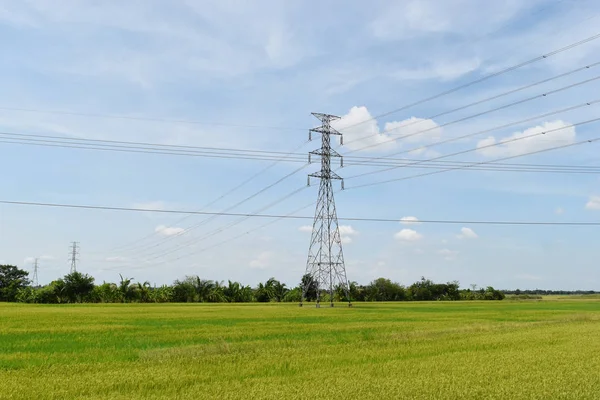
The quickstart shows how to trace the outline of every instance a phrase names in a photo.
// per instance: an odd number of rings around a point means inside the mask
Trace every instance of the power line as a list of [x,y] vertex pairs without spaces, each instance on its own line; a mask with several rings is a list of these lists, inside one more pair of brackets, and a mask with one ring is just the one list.
[[[312,220],[314,216],[302,216],[271,214],[233,213],[205,212],[178,210],[153,209],[105,206],[101,206],[74,204],[33,202],[19,201],[0,200],[0,204],[28,206],[82,209],[114,211],[139,212],[165,213],[174,214],[190,214],[213,215],[237,217],[272,218],[300,220]],[[475,224],[498,225],[531,225],[584,226],[600,226],[600,222],[594,222],[572,221],[568,222],[546,221],[511,221],[489,220],[460,220],[420,219],[418,223],[447,224]],[[392,222],[397,223],[401,221],[401,217],[395,218],[377,218],[355,217],[338,217],[339,220],[359,222]]]
[[[126,150],[108,148],[82,147],[55,145],[50,145],[53,147],[80,148],[89,150],[120,151],[165,155],[211,157],[229,159],[239,159],[261,161],[274,161],[272,164],[266,167],[254,177],[261,174],[275,165],[280,162],[299,163],[306,164],[306,157],[302,154],[293,152],[307,143],[307,141],[291,152],[281,156],[253,156],[249,157],[233,155],[229,156],[225,153],[213,152],[208,155],[202,153],[187,152],[183,153],[177,152],[164,152],[136,150],[145,148],[139,147],[126,147]],[[405,164],[416,160],[391,158],[391,156],[410,152],[454,141],[471,136],[489,132],[535,119],[575,109],[580,107],[592,105],[600,101],[598,100],[580,105],[515,122],[475,133],[458,137],[448,139],[444,141],[421,146],[416,148],[395,153],[388,156],[367,157],[363,156],[348,156],[344,158],[347,160],[356,160],[356,162],[346,162],[345,167],[356,166],[385,166],[397,161],[400,162],[400,166],[410,167],[412,164]],[[13,141],[4,141],[0,140],[0,143],[22,144],[26,145],[31,144],[45,146],[45,141],[38,139],[20,139]],[[440,161],[440,163],[464,163],[469,161]],[[21,142],[18,140],[35,140],[36,143]],[[571,168],[591,168],[583,166],[567,166]],[[417,168],[428,168],[424,164]],[[550,165],[553,167],[562,168],[563,166]],[[234,149],[237,151],[246,151],[242,149]],[[50,141],[56,143],[63,143],[58,141]],[[269,151],[261,150],[263,154]],[[350,177],[362,176],[362,174]],[[370,171],[368,174],[375,173]],[[278,154],[281,152],[273,152]],[[229,193],[236,189],[232,189]]]
[[[412,151],[419,150],[463,139],[480,135],[486,133],[512,126],[525,122],[576,109],[597,104],[600,103],[600,99],[584,103],[579,105],[533,117],[531,117],[518,121],[505,124],[499,127],[495,127],[481,131],[468,134],[427,145],[405,151],[394,153],[391,155],[397,155]],[[481,147],[476,148],[440,156],[424,160],[418,160],[406,165],[413,167],[422,163],[429,163],[450,157],[475,151],[481,149]],[[396,166],[376,171],[371,171],[348,177],[347,179],[353,179],[359,177],[385,172],[403,167],[403,166],[394,167]],[[492,147],[518,140],[524,139],[528,137],[516,138],[516,140],[502,141],[485,147]]]
[[[441,173],[466,168],[473,166],[491,163],[498,161],[502,161],[530,155],[537,154],[549,151],[561,149],[588,143],[593,143],[600,140],[600,138],[594,138],[560,146],[529,152],[517,155],[500,158],[493,160],[478,162],[468,165],[460,166],[439,171],[435,171],[411,176],[393,179],[350,187],[346,190],[378,185],[393,182],[407,180]],[[518,140],[524,139],[547,133],[553,131],[559,130],[578,125],[594,122],[600,120],[600,118],[586,121],[557,129],[536,134],[499,143],[497,144],[504,144]],[[489,145],[481,148],[493,147]]]
[[[91,142],[95,146],[103,146],[119,148],[142,148],[151,149],[156,147],[160,150],[166,149],[170,151],[185,151],[189,150],[210,152],[216,151],[221,153],[226,152],[230,152],[234,154],[241,153],[248,153],[254,155],[264,154],[271,155],[287,155],[291,152],[247,149],[200,146],[186,145],[177,145],[156,143],[128,141],[107,140],[84,138],[76,138],[64,136],[41,135],[35,134],[28,134],[9,132],[4,131],[0,133],[1,136],[9,136],[33,138],[40,138],[48,142],[54,142],[47,139],[58,139],[62,142],[75,142],[71,144],[78,145],[84,143]],[[294,149],[292,152],[298,150]]]
[[478,79],[439,93],[435,95],[426,98],[409,104],[387,112],[383,113],[344,128],[346,129],[360,125],[370,121],[378,119],[413,107],[447,95],[499,76],[556,55],[600,38],[600,34],[597,34],[553,51],[501,70],[484,76]]
[[[537,99],[544,98],[557,93],[579,86],[587,84],[600,79],[600,75],[595,77],[581,81],[553,90],[533,96],[517,101],[505,104],[495,108],[464,117],[439,125],[392,139],[373,144],[357,149],[348,151],[345,155],[379,146],[383,144],[394,142],[410,137],[461,122],[498,111],[529,102]],[[385,133],[402,128],[401,126],[394,128],[383,132]]]
[[[259,150],[208,147],[185,145],[172,145],[142,142],[134,142],[110,140],[90,139],[63,137],[58,136],[26,134],[7,132],[0,132],[0,136],[7,136],[23,138],[40,138],[44,140],[26,139],[19,140],[34,142],[36,144],[55,147],[83,148],[102,151],[102,147],[110,147],[110,151],[115,151],[119,148],[134,152],[164,154],[177,153],[181,152],[187,155],[201,155],[209,157],[215,151],[221,152],[217,158],[243,158],[242,153],[250,159],[261,156],[269,157],[278,154],[289,154],[284,152]],[[542,97],[546,96],[600,79],[600,76],[583,81],[545,93],[505,105],[498,108],[447,123],[443,125],[421,131],[347,152],[346,155],[351,153],[409,137],[479,116],[513,106]],[[600,61],[567,72],[484,99],[447,111],[428,117],[430,119],[445,115],[493,100],[511,94],[600,65]],[[399,129],[423,122],[420,120],[378,133],[381,135]],[[28,144],[20,141],[3,141],[3,143]],[[370,135],[345,143],[347,144],[371,137]],[[51,146],[50,143],[58,143],[63,146]],[[168,149],[168,153],[162,153],[162,149]],[[187,150],[194,150],[193,154],[188,154]],[[86,143],[93,143],[95,147],[91,147]],[[59,142],[47,139],[59,139]],[[231,153],[222,153],[226,151]],[[195,151],[202,150],[202,152]]]
[[[66,148],[118,152],[164,155],[200,157],[224,159],[238,159],[245,160],[266,161],[281,160],[283,157],[257,156],[232,155],[230,156],[217,153],[187,152],[159,151],[153,151],[153,149],[140,149],[133,147],[127,147],[126,149],[122,149],[109,147],[94,147],[86,145],[79,146],[75,146],[67,144],[52,144],[52,142],[48,141],[33,139],[15,139],[11,140],[0,140],[0,143],[11,144],[29,145],[47,147]],[[290,162],[306,162],[305,159],[289,159]]]
[[53,114],[99,118],[142,121],[171,123],[180,124],[203,125],[218,126],[242,128],[259,129],[290,130],[306,130],[303,128],[298,128],[274,126],[240,124],[238,124],[220,122],[200,121],[195,120],[173,119],[150,117],[142,117],[118,115],[111,114],[95,113],[77,112],[61,110],[47,110],[32,108],[13,107],[5,106],[0,106],[0,110],[5,111],[11,111],[35,113]]
[[[502,125],[471,133],[424,145],[390,154],[389,156],[371,157],[363,157],[368,160],[373,160],[388,159],[389,157],[421,150],[432,147],[476,136],[487,133],[528,122],[539,119],[545,118],[549,116],[555,115],[581,108],[599,103],[600,103],[600,99],[569,107],[542,114],[516,121],[515,121]],[[346,179],[352,178],[350,177]]]
[[[538,173],[561,174],[600,174],[600,169],[564,169],[542,168],[517,168],[495,167],[493,164],[488,166],[479,166],[467,169],[474,171],[506,172],[513,173]],[[391,167],[385,170],[373,171],[375,173],[406,167],[416,169],[444,169],[448,167],[448,165],[440,165],[436,166],[428,165],[421,165],[417,162],[412,163],[400,164],[394,164],[390,163]],[[349,178],[354,178],[360,176],[368,175],[368,173],[357,175]],[[378,166],[384,166],[387,164],[382,164]]]
[[[129,146],[81,143],[72,143],[66,138],[59,140],[35,139],[18,137],[18,138],[9,137],[4,140],[0,140],[0,142],[5,143],[36,145],[51,147],[55,147],[96,150],[115,151],[152,154],[179,155],[221,158],[268,160],[277,160],[282,158],[287,153],[279,152],[272,152],[272,154],[256,154],[258,151],[246,150],[236,150],[240,152],[244,151],[246,153],[232,153],[225,151],[206,151],[188,150],[168,149],[164,150],[160,148],[141,146]],[[11,133],[0,133],[0,138],[6,135],[17,136],[28,136],[26,135]],[[260,151],[260,153],[269,153],[266,151]],[[41,134],[35,136],[44,137]],[[163,146],[156,144],[152,146]]]

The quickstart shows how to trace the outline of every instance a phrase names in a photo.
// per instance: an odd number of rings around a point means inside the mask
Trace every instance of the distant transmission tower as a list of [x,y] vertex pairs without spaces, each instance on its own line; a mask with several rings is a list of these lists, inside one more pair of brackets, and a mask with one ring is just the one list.
[[[342,189],[344,188],[343,179],[331,170],[331,157],[340,158],[340,165],[343,166],[343,160],[341,155],[331,148],[331,135],[339,135],[343,144],[342,134],[330,126],[332,121],[340,118],[332,115],[317,113],[311,113],[322,122],[322,126],[309,130],[309,140],[312,140],[312,133],[321,133],[322,147],[309,153],[309,163],[313,154],[321,157],[321,171],[308,175],[308,182],[310,186],[310,177],[320,178],[320,185],[318,199],[316,207],[306,269],[306,274],[310,275],[316,287],[316,306],[320,308],[321,291],[329,291],[331,308],[334,304],[334,292],[338,284],[344,290],[350,306],[349,287],[346,275],[344,260],[332,185],[332,180],[341,180]],[[303,283],[301,307],[311,286],[309,282]]]
[[32,282],[33,280],[33,285],[34,287],[38,287],[38,258],[35,258],[34,263],[34,268]]
[[77,264],[79,253],[79,251],[78,242],[72,242],[70,254],[70,258],[71,264],[70,273],[77,272]]

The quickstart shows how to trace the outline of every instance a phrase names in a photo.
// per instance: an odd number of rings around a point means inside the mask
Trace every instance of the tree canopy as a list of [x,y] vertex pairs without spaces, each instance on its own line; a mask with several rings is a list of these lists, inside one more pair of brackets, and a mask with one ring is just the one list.
[[28,277],[29,273],[26,271],[22,270],[15,266],[11,265],[0,265],[0,301],[15,301],[18,292],[30,284]]

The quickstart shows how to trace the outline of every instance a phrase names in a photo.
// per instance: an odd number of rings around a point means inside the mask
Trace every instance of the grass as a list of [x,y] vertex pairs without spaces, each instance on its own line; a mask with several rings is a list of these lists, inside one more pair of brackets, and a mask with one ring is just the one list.
[[243,305],[212,304],[44,305],[0,304],[0,399],[7,399],[298,399],[464,399],[598,399],[600,395],[600,300],[583,298],[527,302],[373,303],[331,308],[299,307],[295,304]]

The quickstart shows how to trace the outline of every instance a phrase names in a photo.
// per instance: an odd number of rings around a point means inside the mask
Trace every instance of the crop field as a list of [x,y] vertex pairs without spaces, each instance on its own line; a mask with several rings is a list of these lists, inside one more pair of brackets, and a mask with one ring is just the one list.
[[42,305],[0,304],[0,399],[378,399],[600,399],[600,299],[560,299],[547,301],[358,303],[352,309],[341,305],[334,308],[299,307],[294,304],[198,304]]

